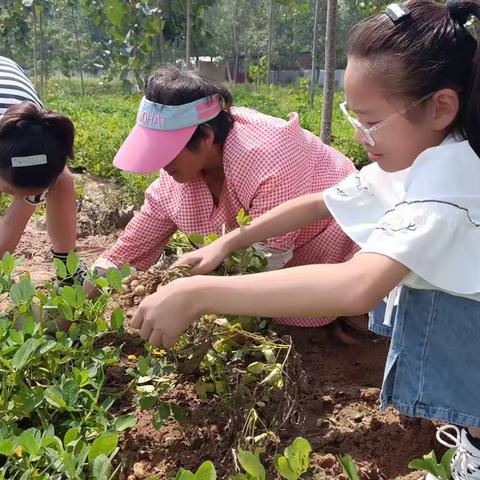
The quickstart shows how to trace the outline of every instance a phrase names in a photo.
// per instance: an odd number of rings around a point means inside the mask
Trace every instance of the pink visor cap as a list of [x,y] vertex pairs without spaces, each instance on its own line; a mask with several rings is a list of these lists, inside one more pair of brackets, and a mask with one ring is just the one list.
[[186,104],[175,106],[155,103],[143,98],[139,107],[136,124],[114,158],[113,166],[126,171],[140,173],[148,173],[162,169],[174,159],[186,145],[195,131],[197,126],[214,118],[220,113],[221,109],[219,95],[212,95]]

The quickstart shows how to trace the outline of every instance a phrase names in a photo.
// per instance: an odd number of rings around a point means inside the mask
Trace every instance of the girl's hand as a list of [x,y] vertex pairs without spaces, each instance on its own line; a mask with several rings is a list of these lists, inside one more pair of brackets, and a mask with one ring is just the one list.
[[193,268],[189,271],[193,275],[202,275],[207,274],[215,270],[225,259],[231,252],[221,237],[219,239],[206,246],[182,256],[174,265],[189,265]]
[[154,346],[169,348],[175,344],[182,333],[195,321],[201,316],[202,312],[198,309],[199,303],[194,288],[194,279],[185,278],[177,280],[160,289],[155,293],[145,298],[140,304],[132,320],[132,327],[140,330],[140,336]]

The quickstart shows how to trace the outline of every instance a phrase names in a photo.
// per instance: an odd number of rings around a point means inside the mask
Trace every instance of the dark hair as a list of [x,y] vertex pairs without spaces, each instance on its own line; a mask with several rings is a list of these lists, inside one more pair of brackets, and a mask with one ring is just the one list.
[[[9,108],[0,120],[0,176],[14,186],[22,188],[47,188],[51,186],[63,170],[66,164],[67,157],[73,158],[74,125],[65,115],[44,109],[31,102],[23,102]],[[46,154],[47,164],[16,167],[12,167],[12,158],[37,155]]]
[[186,147],[194,152],[201,140],[207,136],[207,125],[214,131],[214,144],[224,145],[234,121],[229,111],[233,101],[232,96],[228,90],[214,81],[202,77],[192,71],[182,70],[170,65],[160,67],[151,73],[147,80],[145,90],[145,97],[152,102],[168,105],[180,105],[194,101],[204,97],[212,96],[216,94],[220,96],[222,111],[214,118],[198,126]]
[[464,1],[450,0],[445,6],[429,0],[409,0],[404,4],[411,13],[395,22],[385,13],[375,15],[362,21],[351,30],[347,45],[347,55],[359,59],[364,59],[377,78],[381,78],[388,93],[403,95],[414,100],[418,100],[442,88],[451,88],[457,91],[460,99],[460,111],[450,130],[464,136],[480,156],[480,54],[477,41],[464,24],[473,16],[480,18],[480,4],[478,0]]

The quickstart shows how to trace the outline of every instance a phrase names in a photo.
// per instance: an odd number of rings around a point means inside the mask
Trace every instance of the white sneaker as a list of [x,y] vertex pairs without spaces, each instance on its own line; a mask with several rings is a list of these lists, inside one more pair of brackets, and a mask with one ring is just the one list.
[[[467,429],[460,430],[457,426],[448,425],[438,428],[436,436],[438,441],[449,448],[456,448],[455,454],[453,455],[451,463],[451,474],[453,480],[480,480],[480,449],[471,444],[467,437]],[[429,475],[425,478],[429,480],[435,480],[434,476]]]

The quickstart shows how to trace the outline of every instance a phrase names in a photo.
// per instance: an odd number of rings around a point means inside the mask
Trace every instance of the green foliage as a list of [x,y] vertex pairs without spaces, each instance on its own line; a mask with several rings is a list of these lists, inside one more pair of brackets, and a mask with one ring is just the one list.
[[433,451],[421,458],[411,460],[408,466],[412,469],[428,472],[440,480],[449,480],[451,477],[451,460],[455,452],[455,447],[447,451],[442,457],[440,462],[438,462],[435,452]]
[[342,467],[345,474],[349,480],[360,480],[360,475],[354,462],[350,455],[341,455],[337,457]]
[[260,59],[258,64],[254,64],[249,66],[248,71],[249,78],[253,81],[256,86],[267,83],[268,75],[268,62],[267,57],[263,56]]
[[[285,456],[276,455],[273,461],[275,468],[282,478],[289,480],[295,480],[300,479],[302,474],[307,472],[310,468],[309,459],[311,447],[308,441],[301,437],[297,437],[290,446],[285,449]],[[239,473],[228,479],[230,480],[266,480],[266,470],[261,460],[259,451],[250,451],[239,448],[237,454],[238,463],[246,473]],[[212,462],[206,460],[199,468],[195,474],[191,471],[180,468],[174,480],[216,480],[217,477],[215,468]],[[157,476],[146,480],[159,480]]]
[[311,447],[308,441],[302,437],[298,437],[293,441],[292,445],[286,448],[283,455],[276,454],[273,460],[275,468],[282,478],[289,480],[296,480],[300,478],[302,474],[308,470],[310,465],[310,459]]
[[[17,261],[7,252],[0,262],[0,293],[9,294],[12,304],[0,316],[0,380],[2,387],[0,394],[0,453],[3,457],[0,469],[0,478],[103,479],[110,478],[113,458],[118,450],[119,433],[135,425],[136,418],[132,416],[114,418],[109,412],[115,400],[104,393],[107,366],[117,364],[122,350],[113,346],[99,346],[98,342],[113,330],[105,318],[108,299],[117,286],[117,281],[102,283],[100,296],[94,300],[87,299],[81,285],[58,287],[50,283],[40,289],[33,285],[28,275],[15,282],[10,275]],[[66,275],[72,275],[78,266],[79,260],[75,253],[67,258],[67,267],[63,266]],[[123,321],[117,317],[114,332],[123,332]]]

